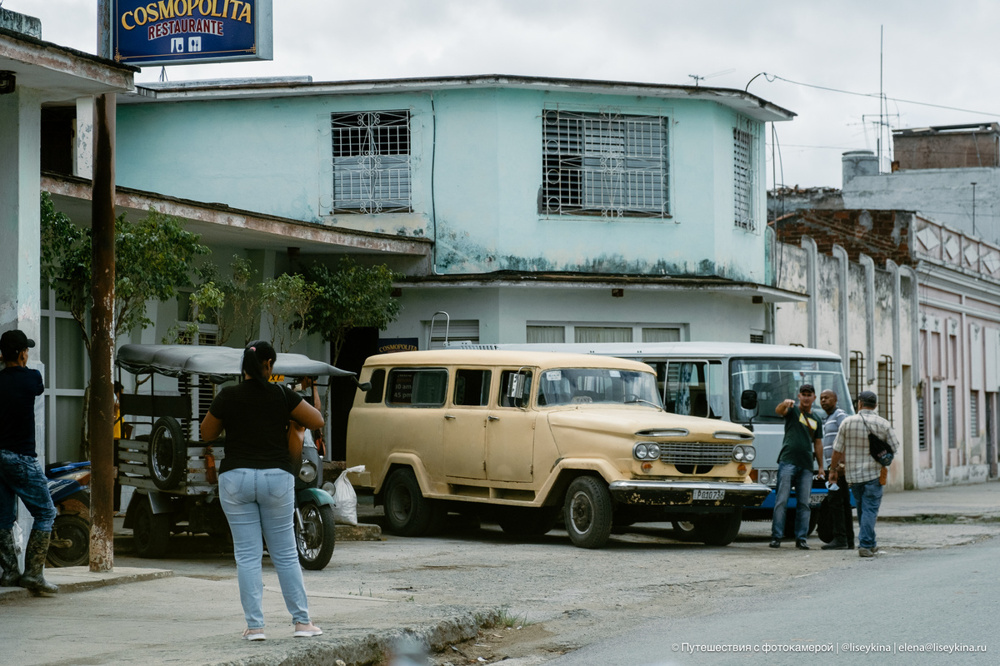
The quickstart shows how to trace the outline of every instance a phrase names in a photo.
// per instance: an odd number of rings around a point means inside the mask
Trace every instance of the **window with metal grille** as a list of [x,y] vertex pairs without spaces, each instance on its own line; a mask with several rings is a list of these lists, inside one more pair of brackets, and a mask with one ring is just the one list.
[[977,437],[980,435],[978,418],[979,420],[979,395],[978,391],[972,391],[970,394],[970,436]]
[[849,361],[849,390],[853,400],[857,400],[858,396],[863,389],[864,363],[864,354],[860,351],[851,351]]
[[955,412],[955,387],[949,386],[947,389],[947,405],[948,433],[948,449],[957,448],[957,436]]
[[894,424],[893,410],[892,389],[894,374],[893,358],[887,355],[883,355],[881,360],[878,364],[877,392],[879,404],[878,410],[880,415],[886,419],[892,424]]
[[449,322],[436,318],[433,322],[430,339],[429,349],[445,349],[447,344],[454,344],[462,342],[479,343],[479,320],[453,320]]
[[749,121],[745,121],[742,128],[738,127],[733,129],[734,193],[734,220],[735,226],[750,231],[756,231],[756,205],[755,186],[757,178],[755,154],[754,127]]
[[338,113],[331,114],[333,191],[333,213],[386,213],[411,211],[411,185],[409,111],[385,111]]
[[758,334],[750,333],[750,342],[754,344],[764,344],[765,340],[764,334]]
[[605,217],[669,217],[668,161],[668,119],[660,116],[623,115],[616,113],[576,113],[563,110],[546,110],[543,115],[543,179],[540,212],[547,214],[570,215],[599,215]]

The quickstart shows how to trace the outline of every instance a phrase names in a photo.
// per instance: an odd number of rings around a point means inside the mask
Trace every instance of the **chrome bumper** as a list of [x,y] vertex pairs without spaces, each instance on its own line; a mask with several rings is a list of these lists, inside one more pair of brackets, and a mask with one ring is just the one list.
[[[628,480],[609,483],[609,490],[614,499],[620,503],[630,505],[660,506],[745,507],[759,506],[770,493],[770,487],[757,483],[711,482],[655,480]],[[723,491],[723,496],[719,499],[694,499],[695,490],[704,491]]]

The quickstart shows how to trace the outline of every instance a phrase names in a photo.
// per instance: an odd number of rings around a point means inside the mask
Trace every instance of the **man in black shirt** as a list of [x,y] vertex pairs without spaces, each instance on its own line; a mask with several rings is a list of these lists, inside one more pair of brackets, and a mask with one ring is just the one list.
[[[18,329],[5,331],[0,338],[0,347],[4,368],[0,373],[0,570],[0,587],[22,586],[38,595],[57,592],[59,588],[44,581],[43,571],[56,512],[43,471],[37,460],[34,409],[35,400],[45,390],[39,371],[27,367],[28,350],[36,344]],[[24,503],[34,520],[25,553],[25,573],[19,573],[13,534],[18,497]]]

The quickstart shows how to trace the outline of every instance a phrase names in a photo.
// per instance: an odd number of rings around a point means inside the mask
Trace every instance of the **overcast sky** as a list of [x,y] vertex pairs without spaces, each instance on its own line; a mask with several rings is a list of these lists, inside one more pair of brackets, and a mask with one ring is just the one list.
[[[825,2],[768,0],[383,0],[376,2],[325,0],[274,0],[274,61],[167,67],[169,81],[212,78],[311,75],[315,81],[455,75],[496,74],[583,78],[685,85],[695,82],[689,75],[703,76],[702,85],[743,90],[753,78],[748,91],[799,115],[793,121],[777,123],[778,159],[774,162],[769,127],[767,184],[841,187],[841,152],[877,148],[881,89],[888,98],[886,120],[892,128],[1000,121],[1000,88],[997,84],[998,38],[1000,3],[993,0],[829,0]],[[5,8],[42,19],[43,39],[92,53],[96,52],[96,0],[5,0]],[[146,67],[135,81],[158,81],[160,67]]]

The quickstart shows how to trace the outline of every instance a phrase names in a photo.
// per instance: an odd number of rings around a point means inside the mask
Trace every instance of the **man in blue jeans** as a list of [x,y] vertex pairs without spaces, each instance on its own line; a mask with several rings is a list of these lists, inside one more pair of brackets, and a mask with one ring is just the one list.
[[871,456],[868,435],[873,434],[888,443],[895,455],[899,449],[898,438],[888,421],[877,414],[878,397],[873,391],[862,391],[858,397],[858,413],[845,419],[842,423],[835,440],[830,479],[832,483],[843,475],[850,486],[856,501],[859,525],[859,557],[873,557],[878,551],[875,530],[875,525],[883,491],[884,480],[883,467]]
[[798,390],[798,407],[793,399],[787,399],[776,406],[776,413],[784,418],[784,436],[782,448],[779,454],[778,482],[772,520],[772,539],[769,545],[773,548],[779,548],[785,531],[786,507],[791,488],[795,487],[797,505],[795,523],[795,544],[797,549],[808,550],[807,537],[810,520],[810,500],[814,469],[818,470],[819,477],[823,478],[822,420],[810,410],[816,398],[813,385],[804,383]]

